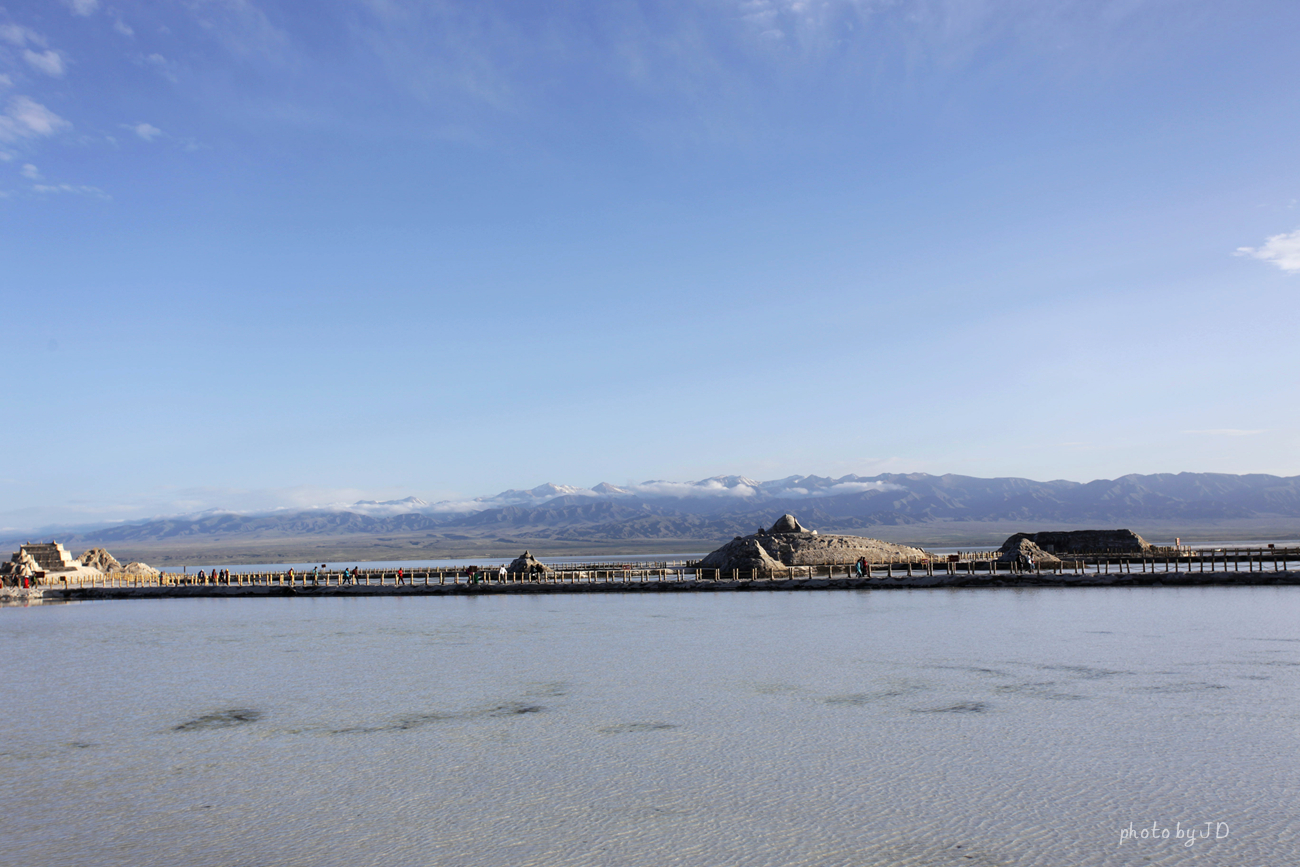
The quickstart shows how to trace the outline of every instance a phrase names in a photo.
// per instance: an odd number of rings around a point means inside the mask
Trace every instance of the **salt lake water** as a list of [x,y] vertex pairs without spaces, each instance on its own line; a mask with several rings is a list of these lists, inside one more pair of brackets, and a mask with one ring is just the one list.
[[5,660],[0,753],[0,863],[7,865],[247,865],[773,865],[1190,865],[1284,867],[1300,856],[1294,800],[1300,781],[1300,588],[1212,587],[446,597],[306,598],[114,601],[0,610],[0,649]]

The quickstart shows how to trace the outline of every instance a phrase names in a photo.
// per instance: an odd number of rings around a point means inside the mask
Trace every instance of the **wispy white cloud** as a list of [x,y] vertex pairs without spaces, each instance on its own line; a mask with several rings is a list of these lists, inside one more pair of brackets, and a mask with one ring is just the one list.
[[147,55],[139,55],[134,58],[134,62],[141,66],[152,69],[171,82],[176,83],[178,79],[176,64],[159,53],[152,53]]
[[710,479],[697,482],[676,482],[657,480],[624,487],[630,493],[645,496],[688,498],[732,498],[745,499],[754,497],[759,493],[756,487],[750,484],[739,484],[727,485],[725,481],[720,479]]
[[60,194],[65,193],[77,195],[85,195],[103,199],[111,199],[111,197],[101,189],[93,186],[83,185],[76,185],[64,183],[55,185],[36,184],[32,186],[32,191],[43,194]]
[[28,163],[23,165],[20,172],[23,177],[30,180],[41,180],[42,176],[36,166],[30,163]]
[[134,36],[134,31],[122,18],[114,18],[113,29],[119,34],[130,37]]
[[904,490],[901,486],[895,484],[883,482],[846,482],[832,485],[826,488],[808,490],[806,495],[812,497],[832,496],[856,493]]
[[10,142],[26,138],[50,136],[64,129],[71,128],[71,124],[43,105],[25,96],[15,96],[9,100],[4,114],[0,114],[0,141]]
[[19,47],[23,47],[29,44],[43,47],[47,45],[46,39],[35,31],[21,25],[11,24],[0,24],[0,40]]
[[151,141],[162,134],[162,130],[146,122],[142,122],[135,124],[124,124],[123,127],[131,130],[140,138],[146,141]]
[[8,88],[12,86],[12,79],[6,74],[0,74],[0,88]]
[[230,50],[238,54],[259,55],[275,58],[281,57],[289,45],[288,35],[274,24],[261,8],[250,0],[189,0],[188,4],[200,25],[213,35]]
[[49,50],[38,52],[26,48],[23,52],[23,56],[27,63],[35,69],[53,77],[62,77],[66,69],[63,57],[60,53],[54,50]]
[[1300,272],[1300,228],[1288,234],[1279,234],[1267,238],[1264,244],[1257,248],[1241,247],[1236,250],[1235,255],[1249,257],[1272,263],[1284,271],[1290,273]]
[[76,15],[83,16],[89,16],[95,13],[99,6],[99,0],[67,0],[67,4]]
[[1266,429],[1204,429],[1200,430],[1186,430],[1182,433],[1190,434],[1216,436],[1249,436],[1264,433]]

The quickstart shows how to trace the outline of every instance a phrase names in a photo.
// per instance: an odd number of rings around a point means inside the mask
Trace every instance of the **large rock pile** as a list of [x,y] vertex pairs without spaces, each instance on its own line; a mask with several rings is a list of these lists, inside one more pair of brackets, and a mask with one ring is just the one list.
[[86,551],[80,556],[79,561],[82,565],[104,573],[120,570],[122,565],[104,548],[93,548]]
[[894,544],[870,538],[841,535],[825,535],[804,529],[792,515],[783,515],[770,529],[735,539],[706,556],[697,564],[700,568],[721,570],[725,573],[738,569],[744,572],[780,573],[794,567],[817,565],[850,565],[863,558],[872,563],[902,563],[923,561],[929,556],[922,549]]
[[23,578],[32,579],[44,573],[44,570],[31,555],[21,550],[13,554],[10,561],[0,564],[0,582],[7,586],[20,586]]
[[1127,529],[1112,530],[1089,530],[1028,533],[1017,533],[1007,539],[999,551],[1005,552],[1017,547],[1022,539],[1027,539],[1046,553],[1063,554],[1142,553],[1150,550],[1151,545],[1139,535]]
[[542,574],[552,571],[549,567],[539,561],[526,550],[522,555],[513,560],[506,568],[508,573],[515,574]]
[[20,586],[23,578],[38,579],[46,583],[86,581],[110,574],[149,577],[158,575],[160,571],[140,562],[132,562],[124,566],[103,548],[91,548],[75,559],[56,541],[47,544],[25,545],[12,555],[10,562],[0,564],[0,578],[6,586]]
[[999,563],[1018,563],[1022,565],[1047,566],[1054,567],[1060,565],[1061,560],[1052,554],[1045,551],[1029,538],[1022,534],[1018,534],[1006,542],[999,550],[999,555],[997,559]]

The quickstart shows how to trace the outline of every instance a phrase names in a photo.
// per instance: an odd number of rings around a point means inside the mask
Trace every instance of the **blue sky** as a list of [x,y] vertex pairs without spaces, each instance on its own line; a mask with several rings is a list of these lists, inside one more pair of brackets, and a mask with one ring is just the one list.
[[472,496],[549,481],[576,485],[743,474],[757,478],[901,471],[1087,480],[1141,471],[1300,472],[1294,324],[1300,290],[1300,5],[1287,1],[716,0],[584,3],[230,0],[42,0],[0,6],[0,295],[7,422],[0,431],[0,526],[129,518],[211,507],[249,508],[362,498]]

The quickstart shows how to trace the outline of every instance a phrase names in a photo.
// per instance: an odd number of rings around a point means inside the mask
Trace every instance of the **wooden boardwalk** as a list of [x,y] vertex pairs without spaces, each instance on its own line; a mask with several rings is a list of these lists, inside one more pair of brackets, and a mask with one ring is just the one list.
[[111,575],[73,583],[48,580],[24,596],[45,600],[210,597],[528,594],[614,592],[708,592],[745,590],[882,589],[941,587],[1218,586],[1300,585],[1300,549],[1242,548],[1210,551],[1172,550],[1155,554],[1106,554],[1067,560],[1058,565],[1028,569],[1016,563],[999,563],[985,552],[910,563],[867,564],[866,569],[838,564],[800,566],[774,573],[701,569],[690,563],[626,564],[576,564],[533,575],[507,573],[504,579],[496,569],[365,569],[312,572],[219,572],[216,577],[171,573],[154,576]]

